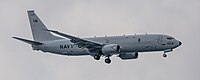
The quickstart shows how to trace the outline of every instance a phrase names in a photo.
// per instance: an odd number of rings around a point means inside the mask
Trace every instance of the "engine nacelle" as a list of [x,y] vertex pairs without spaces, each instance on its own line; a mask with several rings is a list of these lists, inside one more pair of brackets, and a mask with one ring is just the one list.
[[120,54],[119,57],[123,60],[133,59],[137,59],[138,57],[138,52],[134,52],[130,53]]
[[120,52],[120,46],[116,44],[106,44],[108,45],[104,45],[102,48],[102,53],[106,54],[107,53],[116,53]]

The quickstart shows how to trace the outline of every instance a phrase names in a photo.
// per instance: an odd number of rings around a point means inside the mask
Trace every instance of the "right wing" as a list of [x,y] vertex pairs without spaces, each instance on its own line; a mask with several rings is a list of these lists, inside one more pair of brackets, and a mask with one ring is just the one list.
[[46,30],[51,32],[57,34],[66,38],[71,39],[70,41],[75,44],[83,48],[87,48],[89,52],[99,53],[101,50],[101,48],[105,45],[102,43],[98,43],[100,42],[93,41],[86,39],[84,39],[76,37],[66,34],[56,31],[52,30]]

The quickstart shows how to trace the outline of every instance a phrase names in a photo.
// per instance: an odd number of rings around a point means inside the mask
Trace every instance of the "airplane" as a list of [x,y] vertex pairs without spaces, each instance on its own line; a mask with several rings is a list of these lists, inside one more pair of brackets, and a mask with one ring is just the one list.
[[[113,36],[97,37],[85,38],[81,38],[66,34],[55,30],[51,30],[47,29],[47,28],[35,13],[34,10],[31,10],[27,11],[33,37],[34,40],[30,40],[17,37],[13,37],[13,38],[29,44],[31,45],[33,50],[52,53],[60,55],[75,56],[81,56],[88,55],[92,56],[95,60],[99,60],[101,57],[105,57],[105,63],[109,64],[112,62],[111,61],[110,57],[114,55],[115,55],[123,60],[137,59],[140,52],[165,51],[164,52],[163,57],[167,57],[166,53],[171,52],[182,44],[181,41],[177,40],[173,37],[168,35],[156,34],[147,34],[133,35]],[[52,34],[56,34],[60,36],[57,36]]]

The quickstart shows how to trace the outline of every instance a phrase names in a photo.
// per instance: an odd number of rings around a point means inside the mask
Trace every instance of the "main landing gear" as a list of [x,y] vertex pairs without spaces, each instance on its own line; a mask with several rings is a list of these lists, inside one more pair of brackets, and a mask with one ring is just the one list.
[[[110,64],[111,62],[110,56],[106,56],[105,63]],[[101,55],[100,57],[100,55],[95,55],[94,58],[96,60],[100,60]]]
[[105,63],[110,64],[111,62],[110,56],[112,55],[106,55],[105,58],[106,56]]
[[95,55],[94,58],[96,60],[100,60],[100,56],[99,55]]
[[105,59],[105,63],[110,64],[111,63],[111,59],[109,57]]

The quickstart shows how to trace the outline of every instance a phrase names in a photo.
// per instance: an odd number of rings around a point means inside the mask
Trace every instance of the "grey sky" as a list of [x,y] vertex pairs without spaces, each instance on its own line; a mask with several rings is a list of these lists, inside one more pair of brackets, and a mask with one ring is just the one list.
[[[57,0],[53,1],[47,0],[0,0],[0,24],[1,28],[0,35],[0,79],[3,80],[95,80],[135,80],[200,80],[200,67],[199,48],[200,34],[200,0],[83,0]],[[133,34],[137,33],[142,34],[146,32],[151,33],[168,34],[173,36],[182,41],[183,45],[170,54],[169,54],[167,59],[162,59],[162,52],[141,53],[137,60],[122,61],[118,58],[112,56],[112,64],[108,65],[104,63],[104,57],[100,61],[96,61],[91,57],[87,56],[83,57],[75,57],[61,56],[52,54],[33,51],[29,45],[23,43],[10,38],[13,36],[18,36],[30,39],[32,39],[32,37],[26,11],[31,9],[35,9],[36,13],[48,27],[49,29],[53,29],[77,36],[86,37],[97,36],[112,35]]]

